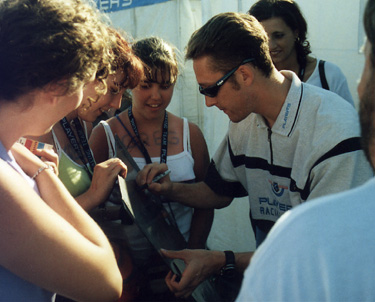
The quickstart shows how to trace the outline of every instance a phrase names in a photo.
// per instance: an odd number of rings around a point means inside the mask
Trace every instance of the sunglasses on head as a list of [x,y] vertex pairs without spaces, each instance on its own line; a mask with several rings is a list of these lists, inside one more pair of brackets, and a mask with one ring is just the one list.
[[256,59],[252,58],[248,58],[250,59],[246,59],[243,61],[237,66],[226,74],[213,85],[212,85],[208,87],[204,88],[200,85],[199,86],[199,92],[204,95],[210,97],[216,97],[220,88],[235,72],[240,66],[253,61]]

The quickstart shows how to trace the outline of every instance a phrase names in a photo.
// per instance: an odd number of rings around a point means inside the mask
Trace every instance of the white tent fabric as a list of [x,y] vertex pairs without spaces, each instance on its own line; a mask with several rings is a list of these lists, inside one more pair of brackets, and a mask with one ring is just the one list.
[[[227,116],[216,108],[207,108],[204,103],[204,97],[198,93],[198,88],[192,68],[192,62],[183,62],[183,52],[191,34],[215,14],[228,11],[246,12],[256,0],[171,0],[165,2],[107,13],[115,27],[124,30],[131,37],[136,39],[154,35],[159,36],[177,47],[181,52],[183,68],[171,103],[168,109],[179,116],[184,116],[199,126],[205,136],[211,156],[227,131],[228,120]],[[359,53],[359,48],[363,41],[363,33],[361,18],[365,0],[353,0],[349,1],[333,0],[328,1],[324,0],[297,0],[306,18],[309,28],[308,38],[312,46],[313,54],[339,65],[347,77],[353,97],[357,103],[356,84],[361,72],[364,60],[363,55]],[[246,251],[255,249],[254,239],[248,217],[249,207],[247,199],[235,199],[230,206],[224,209],[216,210],[214,224],[208,240],[208,246],[212,249],[231,249],[237,251]],[[108,6],[125,5],[126,0],[101,0]],[[244,230],[249,230],[248,236]]]

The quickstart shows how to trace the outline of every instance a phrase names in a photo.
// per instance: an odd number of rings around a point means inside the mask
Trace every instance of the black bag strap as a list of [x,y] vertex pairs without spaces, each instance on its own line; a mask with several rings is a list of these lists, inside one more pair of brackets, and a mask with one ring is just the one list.
[[327,89],[325,90],[330,90],[329,87],[326,77],[325,72],[325,68],[324,66],[325,62],[324,60],[320,60],[319,63],[319,70],[320,78],[322,86],[322,88]]

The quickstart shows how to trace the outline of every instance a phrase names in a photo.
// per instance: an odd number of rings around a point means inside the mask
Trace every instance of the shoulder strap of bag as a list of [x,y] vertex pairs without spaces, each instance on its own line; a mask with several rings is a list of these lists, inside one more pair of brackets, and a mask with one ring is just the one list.
[[329,87],[326,77],[325,72],[325,68],[324,66],[325,62],[324,60],[320,60],[319,63],[319,73],[322,86],[322,88],[327,89],[325,90],[330,90]]

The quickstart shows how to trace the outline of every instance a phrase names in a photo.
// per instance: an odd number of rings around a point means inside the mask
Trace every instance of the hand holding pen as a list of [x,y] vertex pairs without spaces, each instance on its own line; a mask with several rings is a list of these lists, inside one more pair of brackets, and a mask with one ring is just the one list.
[[[157,176],[153,178],[152,183],[156,183],[157,182],[172,172],[169,169],[167,170],[166,171],[162,173],[157,175]],[[146,183],[144,184],[138,188],[141,190],[148,189],[148,184]]]
[[165,163],[159,164],[161,163],[153,163],[145,166],[142,170],[138,172],[137,176],[136,181],[141,190],[147,189],[154,193],[158,195],[160,194],[164,195],[170,188],[172,184],[168,175],[171,173],[168,167]]

